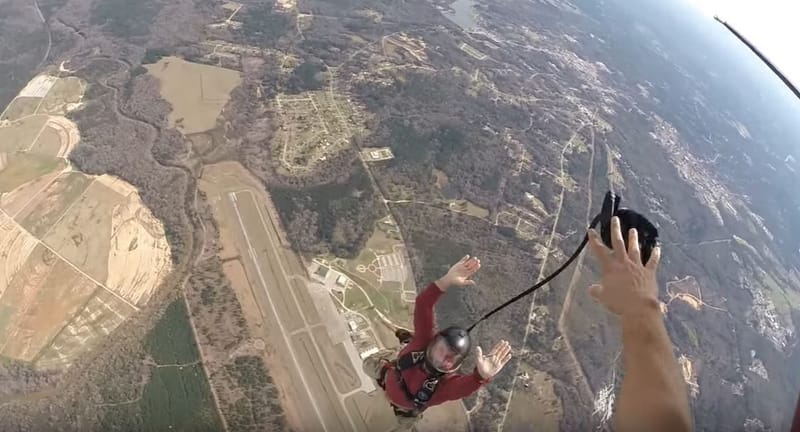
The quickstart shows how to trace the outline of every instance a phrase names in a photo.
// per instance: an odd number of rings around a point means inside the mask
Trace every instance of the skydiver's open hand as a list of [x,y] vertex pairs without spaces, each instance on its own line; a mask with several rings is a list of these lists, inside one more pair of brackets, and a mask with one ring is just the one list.
[[470,255],[465,255],[460,261],[453,265],[443,277],[436,281],[436,285],[443,291],[445,291],[451,286],[468,286],[475,285],[474,281],[470,279],[481,267],[480,260],[475,257],[470,257]]
[[656,247],[646,265],[641,265],[641,254],[638,239],[638,233],[635,229],[631,229],[628,234],[628,248],[626,252],[618,216],[611,220],[611,231],[612,249],[608,248],[594,229],[589,231],[589,243],[592,253],[599,262],[601,279],[600,284],[591,285],[588,292],[598,301],[614,313],[622,316],[635,315],[657,307],[658,303],[657,298],[658,287],[656,277],[656,272],[660,258],[660,248]]
[[493,378],[507,364],[511,358],[511,350],[510,345],[506,340],[502,340],[493,347],[493,348],[485,357],[480,346],[477,347],[477,354],[476,367],[481,377],[486,380]]

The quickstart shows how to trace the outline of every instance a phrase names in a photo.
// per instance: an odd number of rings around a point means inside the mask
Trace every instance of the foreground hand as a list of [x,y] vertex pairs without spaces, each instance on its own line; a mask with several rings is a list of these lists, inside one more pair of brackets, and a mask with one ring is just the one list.
[[658,289],[656,278],[656,272],[660,258],[660,247],[656,247],[646,265],[641,265],[641,254],[638,241],[638,234],[635,229],[631,229],[628,234],[628,250],[626,251],[621,231],[619,219],[615,216],[611,222],[611,231],[612,249],[608,248],[594,229],[589,231],[589,243],[592,253],[599,262],[601,279],[600,284],[592,285],[589,289],[590,294],[613,313],[623,316],[640,313],[650,307],[656,307],[658,303],[657,297]]
[[477,356],[476,367],[481,377],[486,380],[493,378],[508,362],[511,358],[511,350],[510,345],[507,341],[503,340],[496,344],[488,355],[484,356],[480,346],[477,347]]
[[449,269],[446,275],[439,279],[436,283],[439,288],[444,291],[451,286],[460,286],[475,285],[474,281],[470,279],[481,267],[480,260],[475,257],[470,257],[470,255],[466,255]]

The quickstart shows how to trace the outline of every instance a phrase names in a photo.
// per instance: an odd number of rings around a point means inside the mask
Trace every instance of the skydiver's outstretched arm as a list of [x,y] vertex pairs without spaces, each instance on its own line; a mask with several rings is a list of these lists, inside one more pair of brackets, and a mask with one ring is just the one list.
[[416,299],[414,314],[414,338],[409,345],[414,349],[419,349],[427,344],[434,336],[434,306],[443,293],[453,286],[470,286],[476,284],[470,279],[480,268],[480,262],[478,258],[466,255],[449,269],[447,273],[425,289]]
[[628,251],[626,251],[620,227],[619,219],[615,217],[612,221],[612,250],[607,248],[594,230],[590,231],[590,247],[601,266],[601,284],[590,286],[590,294],[612,312],[621,316],[623,335],[623,355],[625,372],[614,418],[616,429],[620,431],[688,431],[692,429],[686,386],[673,352],[671,343],[658,307],[656,271],[660,257],[660,248],[656,248],[647,264],[642,266],[638,241],[638,234],[634,228],[629,233]]

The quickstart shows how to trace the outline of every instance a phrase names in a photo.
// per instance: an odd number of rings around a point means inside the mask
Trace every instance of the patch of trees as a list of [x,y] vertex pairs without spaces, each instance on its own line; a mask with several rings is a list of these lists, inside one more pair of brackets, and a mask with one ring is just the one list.
[[293,29],[293,17],[289,15],[274,10],[275,6],[274,2],[258,2],[249,4],[243,10],[244,13],[240,15],[242,23],[242,33],[246,43],[259,46],[272,47],[276,44],[279,38]]
[[343,257],[355,257],[363,247],[373,230],[375,221],[378,215],[376,195],[367,174],[359,162],[353,161],[350,175],[329,183],[298,189],[274,186],[269,187],[271,195],[290,239],[295,247],[303,252],[316,254],[330,252]]
[[292,93],[297,93],[305,91],[319,90],[325,84],[327,67],[322,63],[314,61],[306,61],[295,68],[287,79],[286,86],[288,91]]
[[287,426],[282,406],[279,401],[279,392],[264,365],[262,358],[256,356],[249,355],[237,357],[231,364],[226,366],[226,370],[246,396],[237,401],[227,419],[232,430],[259,431],[285,431]]
[[56,384],[59,378],[59,373],[55,371],[38,371],[34,369],[28,364],[12,360],[4,360],[0,365],[0,397],[4,398],[25,395],[23,394],[39,391],[48,386]]
[[160,48],[147,48],[141,62],[143,64],[153,64],[158,62],[162,58],[169,55],[169,53],[166,49]]
[[147,36],[150,31],[150,27],[163,5],[159,1],[151,0],[138,0],[134,1],[124,0],[104,0],[95,2],[90,12],[90,23],[102,27],[103,31],[118,37],[129,38]]

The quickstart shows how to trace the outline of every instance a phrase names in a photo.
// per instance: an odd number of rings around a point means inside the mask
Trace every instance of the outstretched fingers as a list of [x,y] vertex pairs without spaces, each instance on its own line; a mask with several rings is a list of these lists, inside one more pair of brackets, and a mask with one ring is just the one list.
[[636,228],[631,228],[628,233],[628,257],[634,262],[638,264],[641,263],[641,253],[638,238],[638,232]]
[[646,264],[646,268],[655,272],[660,262],[661,254],[661,247],[658,246],[653,249],[651,256]]
[[603,242],[596,230],[590,228],[588,235],[589,240],[588,242],[590,250],[595,257],[600,263],[601,265],[605,265],[610,259],[610,250]]
[[508,341],[502,340],[498,345],[498,350],[495,355],[495,359],[498,364],[502,367],[510,360],[511,356],[511,349],[510,345]]
[[611,222],[611,239],[613,254],[617,259],[623,258],[626,254],[625,246],[623,236],[621,230],[620,221],[618,216],[613,216]]

